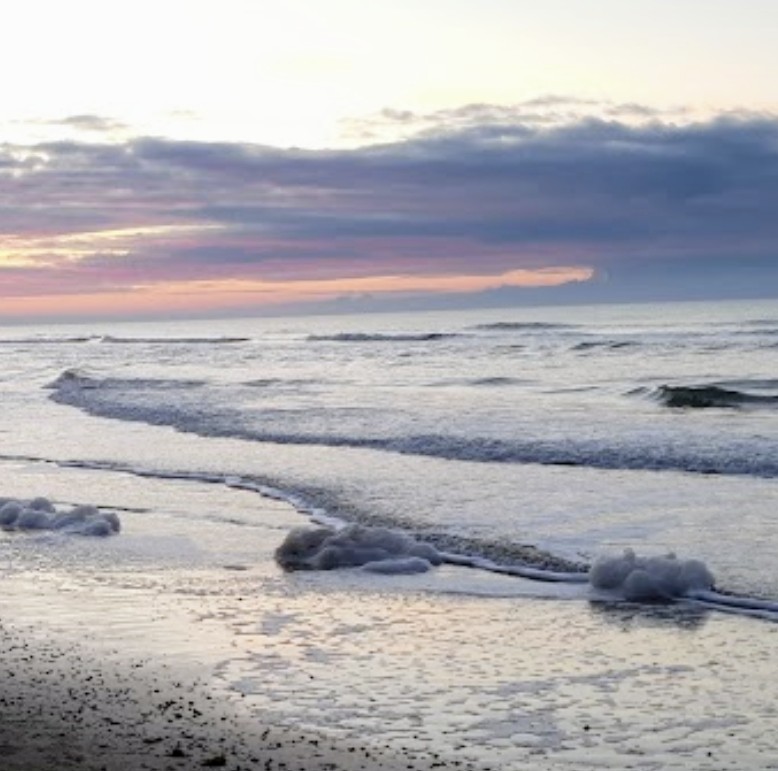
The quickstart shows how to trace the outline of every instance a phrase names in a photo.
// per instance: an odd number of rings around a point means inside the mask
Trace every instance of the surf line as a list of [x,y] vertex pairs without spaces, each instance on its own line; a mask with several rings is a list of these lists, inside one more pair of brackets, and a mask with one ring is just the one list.
[[[641,573],[653,564],[688,565],[697,562],[678,560],[672,555],[665,557],[637,557],[630,549],[621,557],[598,559],[589,569],[580,571],[561,571],[521,564],[504,564],[482,557],[441,550],[437,551],[442,563],[538,581],[574,584],[587,584],[602,593],[595,599],[642,604],[672,603],[676,602],[693,604],[707,609],[752,616],[778,623],[778,602],[769,600],[725,593],[714,589],[712,575],[708,585],[685,588],[677,592],[663,590],[646,592],[642,589],[635,595],[619,592],[627,573],[611,586],[603,583],[595,576],[599,566],[610,564],[618,573],[624,570],[624,566],[637,567]],[[0,462],[22,462],[48,464],[64,468],[78,468],[122,473],[143,478],[167,479],[220,485],[257,493],[263,497],[286,502],[313,523],[338,531],[353,524],[333,515],[308,501],[304,495],[287,491],[251,478],[226,474],[155,469],[149,469],[109,461],[53,459],[26,455],[0,455]]]

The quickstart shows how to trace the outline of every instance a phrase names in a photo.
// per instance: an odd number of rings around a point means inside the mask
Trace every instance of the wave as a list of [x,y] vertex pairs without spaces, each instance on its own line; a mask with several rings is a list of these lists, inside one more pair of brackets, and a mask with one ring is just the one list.
[[477,378],[469,379],[465,378],[440,381],[431,383],[430,387],[503,387],[521,385],[525,385],[537,382],[532,380],[520,378],[516,378],[504,376],[492,376],[490,377]]
[[778,319],[774,317],[772,318],[756,318],[748,319],[742,323],[746,326],[772,326],[778,328]]
[[93,390],[119,390],[130,389],[169,390],[204,387],[207,381],[192,379],[158,379],[150,378],[144,379],[100,378],[87,374],[84,370],[70,368],[63,371],[50,383],[44,387],[59,393],[88,391]]
[[246,337],[231,337],[225,336],[211,337],[120,337],[109,335],[53,336],[44,336],[0,339],[0,345],[43,345],[47,346],[56,345],[91,344],[154,344],[165,345],[169,344],[178,345],[210,345],[233,344],[251,342],[252,338]]
[[457,333],[428,332],[430,333],[394,333],[390,334],[378,333],[338,333],[330,335],[308,335],[307,340],[313,342],[342,342],[346,343],[353,342],[422,342],[442,340],[457,337]]
[[778,396],[778,378],[750,378],[748,379],[743,379],[727,381],[719,381],[715,384],[723,388],[760,390],[769,391],[775,391]]
[[746,329],[740,329],[736,330],[736,334],[755,334],[778,335],[778,320],[774,319],[755,319],[742,323]]
[[221,336],[217,337],[120,337],[106,335],[99,338],[99,342],[106,344],[158,344],[165,345],[169,344],[180,345],[220,345],[224,344],[228,345],[251,342],[252,338],[244,337]]
[[287,379],[270,377],[272,378],[260,378],[242,382],[242,385],[254,388],[296,387],[314,385],[322,385],[325,381],[311,378]]
[[585,351],[598,349],[617,350],[636,347],[641,344],[636,341],[611,341],[606,340],[602,341],[584,341],[572,346],[571,350],[580,352]]
[[22,338],[10,338],[0,339],[0,345],[24,345],[28,346],[37,345],[45,345],[76,344],[100,342],[102,337],[98,335],[88,335],[84,336],[41,336]]
[[539,331],[570,330],[577,328],[576,325],[565,324],[561,323],[539,322],[494,322],[475,325],[470,329],[484,331]]
[[181,431],[208,437],[222,437],[277,444],[347,447],[478,463],[507,463],[586,467],[609,470],[665,471],[778,478],[778,457],[771,443],[761,449],[751,444],[746,448],[735,441],[725,447],[681,446],[672,442],[659,442],[649,445],[609,439],[590,439],[570,436],[554,439],[501,439],[443,434],[413,434],[398,436],[356,436],[347,434],[272,430],[254,420],[252,425],[240,411],[226,409],[211,413],[199,406],[192,410],[177,402],[148,402],[135,398],[139,389],[162,391],[202,385],[200,381],[129,381],[116,379],[94,380],[68,370],[51,385],[53,392],[49,397],[56,402],[76,407],[91,415],[154,425],[168,425]]
[[470,385],[481,387],[497,387],[518,385],[527,383],[528,381],[517,378],[498,376],[488,377],[475,379],[470,381]]
[[676,386],[662,385],[655,393],[657,399],[665,406],[672,408],[689,408],[694,409],[756,407],[778,407],[778,395],[750,393],[732,388],[727,388],[715,384],[694,386]]

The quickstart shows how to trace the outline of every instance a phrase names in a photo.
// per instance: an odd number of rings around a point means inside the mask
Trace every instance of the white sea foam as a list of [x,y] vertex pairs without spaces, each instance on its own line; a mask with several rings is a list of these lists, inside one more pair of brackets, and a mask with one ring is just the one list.
[[[431,545],[418,541],[407,535],[389,529],[369,527],[353,524],[338,530],[329,527],[315,528],[299,528],[292,530],[276,551],[275,556],[278,563],[287,570],[309,569],[314,570],[327,570],[346,567],[368,566],[372,572],[420,572],[421,563],[426,562],[428,566],[442,563],[440,553]],[[377,567],[377,563],[386,561],[396,564]],[[411,557],[419,561],[408,562]]]
[[66,509],[58,509],[46,498],[38,497],[29,501],[23,501],[6,498],[0,499],[0,527],[7,530],[25,531],[30,530],[57,530],[76,534],[94,536],[106,536],[118,533],[121,529],[120,518],[113,512],[103,512],[91,505],[79,505]]
[[363,571],[385,575],[396,575],[424,573],[431,569],[432,563],[428,560],[420,557],[412,556],[403,558],[391,559],[385,559],[377,561],[369,562],[362,566]]
[[710,591],[714,583],[713,576],[705,564],[698,560],[681,560],[672,554],[654,557],[639,557],[632,549],[626,549],[622,556],[601,557],[595,561],[590,570],[589,578],[593,588],[610,592],[630,601],[664,601],[691,596],[698,592]]

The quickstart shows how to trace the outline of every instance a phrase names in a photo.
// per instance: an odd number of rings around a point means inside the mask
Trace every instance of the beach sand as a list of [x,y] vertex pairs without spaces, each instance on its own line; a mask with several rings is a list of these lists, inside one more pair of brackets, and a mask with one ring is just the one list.
[[[273,561],[273,550],[301,517],[284,504],[212,485],[102,475],[101,504],[143,503],[137,510],[124,510],[122,535],[100,539],[17,533],[0,533],[0,769],[36,771],[222,768],[233,769],[504,769],[778,769],[778,678],[778,624],[680,605],[647,606],[589,601],[585,587],[555,586],[446,565],[419,576],[374,576],[355,570],[284,574]],[[85,472],[37,467],[16,469],[14,495],[30,495],[44,488],[63,501],[75,490],[90,490]],[[186,515],[209,509],[232,512],[234,524]]]
[[202,768],[320,770],[473,768],[469,763],[444,761],[436,755],[383,748],[378,741],[344,742],[311,731],[305,732],[248,719],[231,698],[211,693],[206,677],[195,678],[157,661],[121,659],[114,655],[97,659],[82,645],[42,638],[40,629],[0,627],[0,643],[3,649],[0,706],[0,765],[5,771],[122,771]]

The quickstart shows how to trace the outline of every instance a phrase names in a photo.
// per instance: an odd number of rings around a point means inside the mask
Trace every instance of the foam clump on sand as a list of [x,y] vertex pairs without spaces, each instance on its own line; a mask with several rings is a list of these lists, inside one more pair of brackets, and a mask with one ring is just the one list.
[[638,557],[632,549],[626,549],[621,557],[602,557],[595,561],[590,570],[589,579],[594,588],[615,593],[630,601],[666,601],[692,595],[698,591],[708,591],[712,589],[714,582],[713,576],[705,564],[697,560],[680,560],[673,554],[655,557]]
[[275,553],[276,560],[285,570],[328,570],[340,568],[362,567],[369,572],[386,574],[415,573],[423,572],[442,562],[441,554],[432,546],[416,540],[409,536],[389,529],[353,524],[338,530],[329,527],[307,528],[297,528],[291,531]]
[[14,530],[27,531],[34,530],[51,531],[55,530],[90,536],[107,536],[120,532],[121,524],[119,517],[114,512],[102,512],[94,506],[86,505],[79,505],[66,509],[58,509],[46,498],[40,497],[27,501],[5,498],[0,498],[0,527],[6,530]]
[[432,563],[428,560],[424,558],[416,556],[411,557],[387,559],[369,562],[363,565],[362,569],[367,572],[385,575],[407,575],[426,572],[430,569]]

